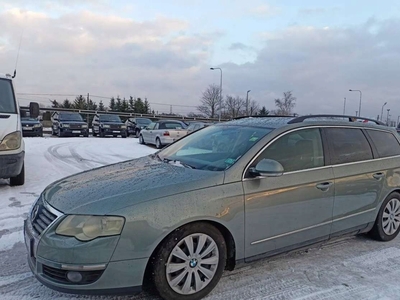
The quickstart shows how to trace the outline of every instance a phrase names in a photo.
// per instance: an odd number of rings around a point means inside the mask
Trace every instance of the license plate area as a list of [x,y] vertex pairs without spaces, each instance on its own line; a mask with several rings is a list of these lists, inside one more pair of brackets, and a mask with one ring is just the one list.
[[81,131],[79,130],[73,130],[72,133],[81,133]]
[[113,133],[120,133],[120,131],[114,130]]
[[33,127],[23,127],[22,129],[24,130],[31,131],[33,130]]

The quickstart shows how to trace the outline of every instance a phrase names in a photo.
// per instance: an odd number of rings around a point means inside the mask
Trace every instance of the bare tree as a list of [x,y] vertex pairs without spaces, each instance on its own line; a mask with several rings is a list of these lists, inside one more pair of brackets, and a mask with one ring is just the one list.
[[217,116],[217,114],[219,107],[220,94],[220,90],[219,86],[212,84],[213,85],[209,85],[207,89],[202,93],[201,101],[201,105],[197,107],[198,111],[207,116],[208,117],[213,118]]
[[259,113],[260,109],[260,107],[257,101],[253,100],[249,100],[249,114],[250,116],[255,115],[257,115]]
[[239,97],[235,97],[228,95],[226,96],[225,105],[227,110],[227,114],[228,114],[230,118],[235,118],[239,116],[243,113],[243,111],[245,108],[245,104],[246,104],[244,99]]
[[275,105],[277,106],[276,115],[288,115],[292,114],[292,111],[296,104],[295,102],[297,98],[292,95],[292,91],[288,91],[283,93],[284,97],[281,99],[277,98],[276,100],[275,98]]

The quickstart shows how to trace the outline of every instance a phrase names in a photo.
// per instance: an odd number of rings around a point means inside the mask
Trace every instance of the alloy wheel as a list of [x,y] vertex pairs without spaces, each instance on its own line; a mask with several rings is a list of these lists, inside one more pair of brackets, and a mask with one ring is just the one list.
[[382,226],[383,230],[387,235],[391,235],[395,234],[398,229],[400,225],[400,200],[395,198],[392,198],[387,204],[384,210],[382,217]]
[[168,258],[166,265],[166,276],[169,286],[177,293],[183,295],[189,295],[198,292],[206,287],[212,280],[218,268],[219,260],[219,250],[214,240],[209,235],[202,233],[196,233],[188,236],[181,240],[173,249]]

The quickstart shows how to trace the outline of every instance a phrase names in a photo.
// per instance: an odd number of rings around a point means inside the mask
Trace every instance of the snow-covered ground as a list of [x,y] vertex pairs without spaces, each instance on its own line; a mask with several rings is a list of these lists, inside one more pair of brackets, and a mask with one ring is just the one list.
[[[345,238],[314,246],[308,249],[253,263],[231,272],[226,272],[214,291],[209,295],[208,299],[335,299],[400,299],[400,237],[389,243],[380,243],[363,236]],[[23,221],[33,201],[48,184],[62,177],[99,166],[142,156],[155,152],[154,148],[141,145],[133,138],[124,139],[118,138],[46,138],[26,138],[26,184],[21,187],[9,187],[7,181],[0,180],[0,300],[55,299],[75,299],[142,300],[157,299],[150,295],[142,294],[136,297],[91,297],[62,294],[51,290],[43,286],[34,279],[27,264],[22,232]]]

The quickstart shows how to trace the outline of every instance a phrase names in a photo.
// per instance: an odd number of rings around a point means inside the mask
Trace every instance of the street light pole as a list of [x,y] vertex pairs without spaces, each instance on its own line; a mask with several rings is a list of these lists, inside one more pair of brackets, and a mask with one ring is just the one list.
[[220,91],[219,108],[219,123],[221,120],[221,114],[222,98],[222,69],[220,68],[209,68],[212,70],[220,70]]
[[381,120],[379,121],[383,121],[383,112],[384,108],[387,104],[387,102],[386,102],[382,105],[381,116]]
[[356,91],[360,93],[360,100],[359,105],[358,116],[361,116],[361,108],[362,98],[362,94],[361,90],[355,90],[349,89],[350,92]]
[[399,124],[400,116],[399,114],[397,121],[397,125],[396,123],[397,126],[395,127],[399,127]]
[[346,97],[344,97],[344,102],[343,115],[345,115],[346,105]]
[[246,115],[249,116],[249,101],[248,97],[249,93],[251,90],[249,90],[247,91],[246,102]]
[[386,121],[387,125],[388,127],[389,125],[389,115],[390,109],[387,109],[387,123]]

